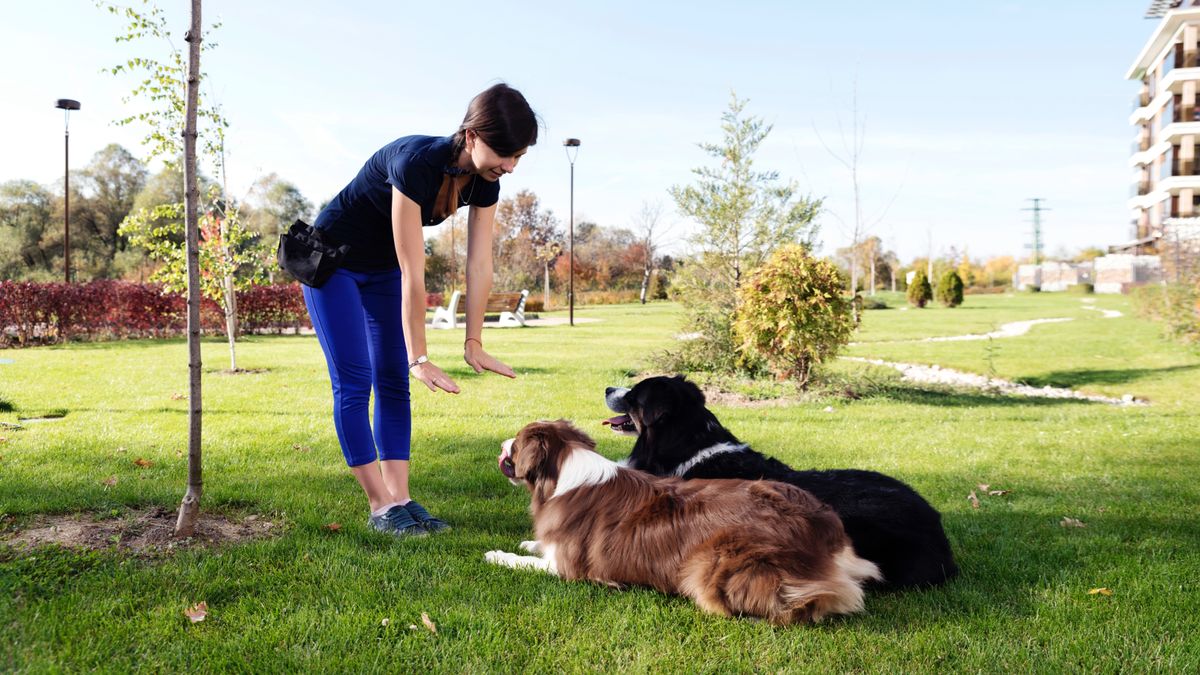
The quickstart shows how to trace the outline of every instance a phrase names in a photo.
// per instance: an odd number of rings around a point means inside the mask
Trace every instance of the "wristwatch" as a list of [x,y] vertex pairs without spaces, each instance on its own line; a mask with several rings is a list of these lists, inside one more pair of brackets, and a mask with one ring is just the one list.
[[428,357],[425,355],[420,355],[413,361],[408,364],[410,370],[418,365],[425,363],[429,361]]

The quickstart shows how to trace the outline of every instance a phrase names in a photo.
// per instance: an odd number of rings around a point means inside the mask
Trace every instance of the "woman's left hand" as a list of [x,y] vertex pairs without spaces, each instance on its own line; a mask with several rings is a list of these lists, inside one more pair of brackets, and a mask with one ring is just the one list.
[[471,339],[464,344],[464,359],[478,374],[486,370],[510,378],[515,378],[516,376],[512,368],[491,356],[486,352],[478,341]]

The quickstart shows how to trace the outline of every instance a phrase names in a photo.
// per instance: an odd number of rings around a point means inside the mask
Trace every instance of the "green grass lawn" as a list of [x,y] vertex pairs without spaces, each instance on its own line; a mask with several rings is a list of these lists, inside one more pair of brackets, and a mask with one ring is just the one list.
[[[413,494],[456,527],[447,535],[397,542],[365,528],[365,500],[343,464],[329,414],[331,397],[323,360],[314,337],[252,337],[239,343],[239,366],[263,372],[226,376],[227,348],[219,339],[205,342],[205,509],[238,518],[253,513],[283,524],[279,537],[210,550],[188,550],[152,559],[50,548],[0,552],[0,670],[483,671],[1051,671],[1195,672],[1200,666],[1200,458],[1200,354],[1160,340],[1157,326],[1132,318],[1124,298],[1096,296],[1096,306],[1126,313],[1113,320],[1083,308],[1078,295],[969,296],[961,309],[869,310],[849,355],[935,364],[1017,380],[1150,399],[1152,406],[1132,408],[1077,402],[997,397],[892,384],[861,400],[823,399],[787,406],[715,407],[720,419],[745,441],[798,467],[871,467],[904,478],[940,510],[963,575],[941,589],[869,596],[866,614],[793,629],[703,615],[688,601],[645,590],[622,591],[487,565],[482,554],[530,538],[528,498],[496,471],[497,445],[531,419],[568,417],[598,438],[600,451],[615,458],[627,453],[632,441],[604,431],[603,387],[623,384],[678,332],[679,310],[666,304],[582,308],[575,315],[602,320],[577,326],[485,330],[487,348],[515,367],[519,380],[474,375],[459,358],[461,334],[430,331],[430,356],[455,376],[464,392],[455,397],[414,387]],[[175,508],[184,491],[187,412],[186,346],[175,339],[5,351],[0,366],[0,422],[66,411],[61,420],[0,429],[0,523],[11,531],[40,513],[122,514],[146,505]],[[1071,316],[1071,322],[1038,326],[1022,337],[980,342],[897,342],[929,336],[987,332],[1008,321]],[[1013,492],[972,506],[965,497],[980,482]],[[877,379],[896,378],[891,372],[843,362],[833,369]],[[181,612],[201,599],[209,604],[208,620],[191,625]],[[438,624],[438,634],[412,629],[424,611]],[[1082,520],[1085,528],[1060,527],[1063,516]]]

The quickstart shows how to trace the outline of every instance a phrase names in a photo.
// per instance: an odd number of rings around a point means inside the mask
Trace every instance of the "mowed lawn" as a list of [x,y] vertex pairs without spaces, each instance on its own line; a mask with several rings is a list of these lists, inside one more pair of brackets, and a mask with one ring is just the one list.
[[[833,369],[875,383],[865,399],[828,398],[781,406],[713,407],[722,421],[745,441],[798,467],[857,467],[881,470],[906,480],[940,510],[963,575],[941,589],[869,596],[866,613],[809,627],[782,628],[701,614],[689,601],[646,590],[623,591],[487,565],[482,554],[531,537],[527,497],[496,471],[497,446],[529,420],[564,417],[576,421],[614,459],[627,453],[632,441],[601,428],[604,386],[629,384],[655,351],[672,346],[681,315],[673,304],[580,308],[575,316],[600,320],[571,326],[485,330],[484,343],[519,372],[517,381],[473,374],[460,359],[461,332],[429,332],[431,357],[456,377],[464,393],[455,397],[414,388],[414,496],[455,525],[450,534],[397,542],[365,528],[365,501],[346,469],[334,436],[325,364],[313,336],[247,337],[238,346],[239,365],[262,372],[227,376],[227,347],[218,339],[204,343],[205,509],[239,519],[252,515],[279,523],[277,537],[210,550],[187,550],[153,558],[53,549],[18,551],[0,545],[0,670],[502,672],[610,671],[989,672],[1127,671],[1196,672],[1200,667],[1200,354],[1159,339],[1158,327],[1132,317],[1125,298],[1094,296],[1095,306],[1125,313],[1112,319],[1063,294],[969,296],[961,309],[870,310],[848,355],[925,363],[1120,397],[1127,393],[1152,402],[1144,407],[1015,398],[900,384],[893,372],[840,361]],[[64,411],[62,420],[0,429],[0,529],[11,533],[39,514],[83,512],[113,518],[150,505],[174,509],[185,490],[186,346],[177,339],[0,351],[0,422]],[[988,332],[1006,322],[1061,316],[1073,321],[1035,326],[1026,336],[976,342],[897,342],[930,336]],[[210,607],[207,621],[191,625],[182,610],[202,600]],[[436,635],[421,627],[423,611],[438,625]],[[1078,519],[1086,527],[1063,527],[1063,517]],[[980,483],[1009,494],[988,497]]]

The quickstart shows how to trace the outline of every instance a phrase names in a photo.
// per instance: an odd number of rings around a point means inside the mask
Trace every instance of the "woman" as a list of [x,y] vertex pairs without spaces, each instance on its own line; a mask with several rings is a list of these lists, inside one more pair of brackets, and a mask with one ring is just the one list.
[[[411,433],[410,374],[433,391],[460,392],[454,381],[427,357],[425,330],[424,242],[421,227],[439,224],[462,206],[469,206],[464,359],[476,372],[490,371],[513,379],[514,370],[485,352],[481,337],[484,310],[492,279],[492,236],[500,177],[512,172],[529,147],[537,143],[537,118],[519,91],[500,83],[475,96],[459,129],[450,137],[406,136],[386,145],[368,160],[358,174],[321,212],[313,225],[334,242],[351,246],[344,263],[320,288],[303,287],[306,304],[327,362],[333,389],[335,429],[349,468],[367,495],[371,512],[369,527],[401,537],[445,530],[450,526],[411,499],[409,491],[409,456]],[[372,386],[376,392],[373,435],[367,407]]]

